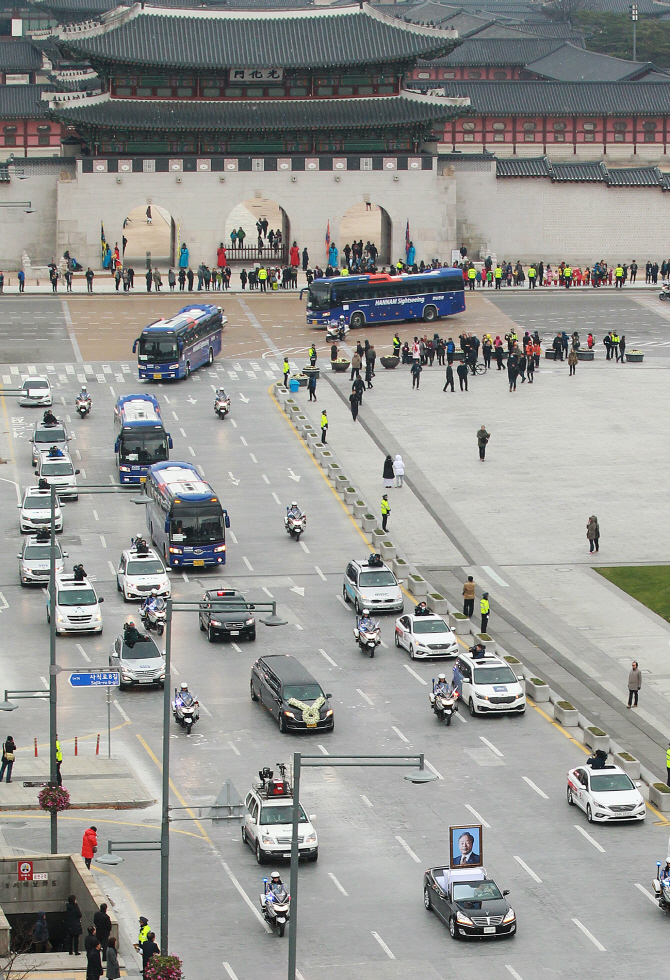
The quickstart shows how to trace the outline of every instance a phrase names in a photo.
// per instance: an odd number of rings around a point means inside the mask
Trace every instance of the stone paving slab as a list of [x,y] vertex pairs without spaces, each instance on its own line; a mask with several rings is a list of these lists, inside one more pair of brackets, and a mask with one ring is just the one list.
[[[152,805],[155,801],[141,782],[124,761],[116,758],[86,757],[67,757],[62,766],[63,785],[70,792],[72,809],[121,809],[142,808]],[[22,783],[49,781],[49,759],[43,758],[25,757],[24,753],[18,752],[10,784],[0,783],[0,811],[38,810],[37,796],[40,791],[39,787],[24,787]]]

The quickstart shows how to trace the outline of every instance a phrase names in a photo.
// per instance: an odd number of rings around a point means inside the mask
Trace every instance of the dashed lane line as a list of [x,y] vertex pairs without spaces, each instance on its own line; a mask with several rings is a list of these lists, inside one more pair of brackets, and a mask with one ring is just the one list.
[[464,804],[465,806],[472,814],[482,825],[488,829],[491,829],[491,825],[469,804]]

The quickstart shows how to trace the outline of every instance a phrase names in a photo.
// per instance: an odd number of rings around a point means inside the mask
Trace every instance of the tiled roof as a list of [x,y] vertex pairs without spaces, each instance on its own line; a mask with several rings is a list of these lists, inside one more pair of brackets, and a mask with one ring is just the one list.
[[609,186],[660,186],[662,178],[669,175],[662,175],[658,167],[645,167],[622,169],[614,169],[607,167],[608,179]]
[[670,191],[670,173],[661,173],[661,187],[663,191]]
[[670,174],[664,174],[656,167],[618,168],[609,168],[602,162],[580,163],[551,163],[546,156],[535,158],[502,159],[496,161],[496,176],[500,178],[509,177],[548,177],[554,182],[600,182],[612,187],[625,187],[636,186],[660,187],[664,190],[670,190]]
[[23,118],[41,118],[47,116],[48,103],[39,99],[43,92],[52,90],[54,86],[46,85],[0,85],[0,117],[7,120]]
[[523,32],[540,36],[558,38],[565,40],[574,40],[583,36],[583,32],[576,29],[569,24],[554,22],[548,22],[544,23],[524,23],[519,26],[519,30]]
[[[628,0],[584,0],[580,5],[581,9],[597,12],[620,14],[624,13],[628,14],[630,5]],[[660,15],[668,11],[666,4],[661,3],[656,0],[635,0],[640,14],[654,15],[655,14]]]
[[607,170],[605,166],[602,162],[589,162],[587,163],[556,163],[551,165],[551,179],[555,182],[575,181],[584,182],[601,182],[606,180],[607,176]]
[[653,71],[655,66],[650,63],[629,61],[586,50],[569,43],[565,43],[527,63],[528,70],[553,80],[562,81],[621,81]]
[[63,103],[52,108],[52,115],[66,123],[94,128],[152,131],[282,131],[368,129],[429,125],[434,120],[452,118],[459,110],[426,97],[414,97],[407,94],[398,97],[319,100],[246,100],[225,102],[173,101],[150,101],[111,99],[107,96]]
[[42,68],[43,61],[41,53],[37,50],[29,40],[9,38],[0,41],[0,70],[12,72],[26,72],[38,70]]
[[406,24],[377,13],[366,3],[362,9],[349,7],[283,11],[170,11],[136,5],[130,10],[111,15],[104,28],[83,33],[61,32],[60,43],[70,52],[88,57],[93,61],[185,69],[192,68],[239,68],[265,66],[290,68],[412,62],[419,57],[438,57],[451,49],[453,41],[442,32]]
[[442,88],[448,97],[470,97],[472,113],[496,116],[517,115],[610,115],[617,116],[666,114],[670,106],[670,79],[666,82],[597,82],[589,83],[577,82],[503,81],[499,82],[477,81],[412,82],[413,88]]
[[546,177],[551,175],[551,165],[546,156],[536,158],[501,159],[496,162],[496,173],[497,177]]
[[476,37],[466,40],[445,57],[440,59],[440,64],[457,67],[502,66],[523,66],[565,46],[561,40],[541,38],[513,39],[482,39]]

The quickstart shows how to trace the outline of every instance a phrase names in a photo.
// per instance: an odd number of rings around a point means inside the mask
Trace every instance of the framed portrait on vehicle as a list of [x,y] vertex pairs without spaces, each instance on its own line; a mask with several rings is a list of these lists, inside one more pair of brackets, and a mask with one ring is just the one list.
[[449,827],[450,843],[450,867],[455,868],[464,866],[479,867],[483,866],[483,837],[481,824],[472,826]]

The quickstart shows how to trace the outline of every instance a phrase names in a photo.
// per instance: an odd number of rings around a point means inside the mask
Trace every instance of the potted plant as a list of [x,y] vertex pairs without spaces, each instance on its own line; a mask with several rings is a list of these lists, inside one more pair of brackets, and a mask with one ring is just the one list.
[[340,464],[332,460],[328,464],[328,471],[330,478],[334,480],[338,475],[342,472]]
[[449,612],[449,624],[457,635],[466,635],[470,633],[470,618],[459,612]]
[[487,633],[475,632],[472,634],[477,642],[481,642],[489,653],[494,653],[496,649],[496,641]]
[[350,360],[345,358],[339,358],[335,360],[331,360],[331,369],[336,372],[341,373],[345,373],[349,368],[350,364]]
[[145,980],[182,980],[182,962],[178,957],[171,955],[166,956],[154,955],[149,961],[144,972],[144,976]]
[[354,505],[356,501],[357,493],[356,488],[349,486],[347,486],[344,491],[344,499],[345,503],[352,513],[354,510]]
[[323,449],[320,453],[320,462],[323,468],[328,472],[332,459],[332,452],[327,449]]
[[344,495],[348,486],[349,482],[348,477],[343,474],[338,474],[335,478],[335,488],[339,494]]
[[400,361],[399,356],[392,355],[388,356],[381,356],[380,361],[382,365],[385,369],[395,369]]
[[610,738],[608,734],[596,726],[589,726],[584,729],[584,743],[590,747],[595,751],[599,749],[609,753],[610,743]]
[[377,528],[373,528],[370,537],[374,550],[379,553],[381,552],[381,545],[382,541],[388,533],[384,530]]
[[424,578],[417,574],[410,574],[408,577],[408,581],[409,591],[414,595],[421,598],[427,594],[428,584]]
[[38,793],[38,801],[40,808],[50,813],[58,813],[68,809],[71,805],[69,792],[63,786],[46,786]]
[[353,507],[353,514],[355,518],[359,519],[366,513],[367,509],[367,505],[364,501],[360,499],[355,499]]
[[292,374],[290,380],[298,383],[299,387],[306,387],[308,380],[307,375],[303,372]]
[[660,782],[656,782],[649,785],[649,802],[662,812],[666,812],[670,811],[670,787]]
[[313,376],[318,379],[320,375],[320,369],[315,366],[307,365],[302,368],[302,373],[308,377]]
[[632,780],[640,780],[641,771],[640,762],[634,756],[624,751],[619,753],[613,753],[613,763],[623,769]]
[[387,539],[381,541],[380,550],[381,556],[385,561],[394,559],[396,555],[396,548],[392,541]]
[[377,519],[373,514],[369,513],[364,513],[361,517],[362,530],[367,533],[372,531],[376,528],[377,524]]
[[505,662],[507,662],[514,672],[517,678],[523,677],[523,665],[515,656],[507,655],[503,658]]
[[436,592],[428,592],[427,595],[426,600],[428,608],[434,613],[440,615],[447,615],[449,610],[448,607],[448,601],[444,596]]
[[644,352],[639,350],[632,349],[626,351],[626,358],[627,362],[642,362],[644,357]]
[[578,711],[569,701],[561,700],[554,703],[554,717],[559,723],[565,727],[578,727]]
[[526,679],[526,693],[537,703],[548,702],[550,695],[549,687],[546,682],[538,678],[535,677]]
[[407,562],[403,558],[396,557],[393,561],[393,572],[398,580],[403,579],[407,576],[408,568]]

